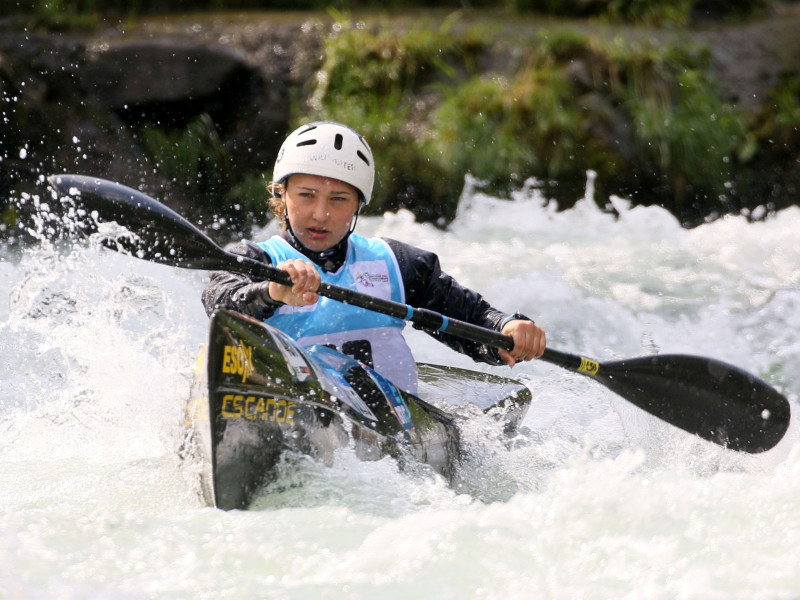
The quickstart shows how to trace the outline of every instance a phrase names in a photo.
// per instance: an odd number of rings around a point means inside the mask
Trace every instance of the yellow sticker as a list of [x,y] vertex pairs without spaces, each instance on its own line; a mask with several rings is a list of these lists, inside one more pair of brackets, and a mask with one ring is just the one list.
[[224,419],[235,419],[260,420],[281,423],[293,423],[296,405],[294,401],[250,395],[226,394],[222,400],[221,414]]
[[195,374],[198,375],[202,372],[205,366],[205,363],[207,347],[204,343],[201,347],[198,354],[197,361],[195,367]]
[[184,424],[188,427],[192,426],[194,423],[202,421],[208,421],[209,416],[208,407],[208,401],[206,397],[190,399],[185,408],[185,415]]
[[229,345],[225,345],[223,351],[222,372],[232,374],[240,375],[244,384],[253,370],[253,348],[246,345],[240,342],[240,344],[235,346]]
[[578,371],[592,375],[596,375],[599,370],[599,363],[590,359],[581,356],[581,363],[578,369]]

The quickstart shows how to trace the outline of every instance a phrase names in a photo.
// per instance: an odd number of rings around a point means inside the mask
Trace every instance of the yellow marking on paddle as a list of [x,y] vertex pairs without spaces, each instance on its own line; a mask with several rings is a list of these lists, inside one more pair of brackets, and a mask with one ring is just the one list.
[[599,363],[590,359],[581,356],[581,363],[577,371],[592,375],[596,375],[599,370]]

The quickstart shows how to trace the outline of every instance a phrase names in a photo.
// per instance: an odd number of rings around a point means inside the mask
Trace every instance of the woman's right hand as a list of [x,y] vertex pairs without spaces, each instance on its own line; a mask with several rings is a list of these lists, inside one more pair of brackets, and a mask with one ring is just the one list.
[[317,302],[319,298],[317,293],[321,280],[319,272],[313,263],[300,259],[291,259],[277,263],[276,267],[285,271],[291,276],[292,286],[283,285],[276,282],[269,282],[269,294],[273,300],[293,306],[311,305]]

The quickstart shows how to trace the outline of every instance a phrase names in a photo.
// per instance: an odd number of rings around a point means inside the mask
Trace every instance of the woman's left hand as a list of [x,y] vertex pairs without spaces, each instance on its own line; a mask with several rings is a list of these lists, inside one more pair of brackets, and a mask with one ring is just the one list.
[[511,336],[514,341],[514,347],[511,351],[499,350],[499,355],[504,362],[512,367],[519,361],[526,361],[541,357],[546,347],[546,333],[532,321],[521,319],[515,319],[508,322],[502,329],[502,333]]

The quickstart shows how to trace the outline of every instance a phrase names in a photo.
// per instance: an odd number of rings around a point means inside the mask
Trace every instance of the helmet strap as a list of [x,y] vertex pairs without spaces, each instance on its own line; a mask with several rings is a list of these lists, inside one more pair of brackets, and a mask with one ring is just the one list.
[[350,230],[341,241],[331,248],[321,251],[311,250],[301,243],[293,231],[286,211],[284,211],[284,216],[286,225],[285,238],[293,247],[309,258],[316,264],[326,271],[333,271],[337,269],[344,263],[347,254],[348,240],[357,219],[354,218]]
[[359,201],[359,205],[357,209],[354,214],[350,227],[348,236],[354,232],[358,219],[358,218],[362,204]]

